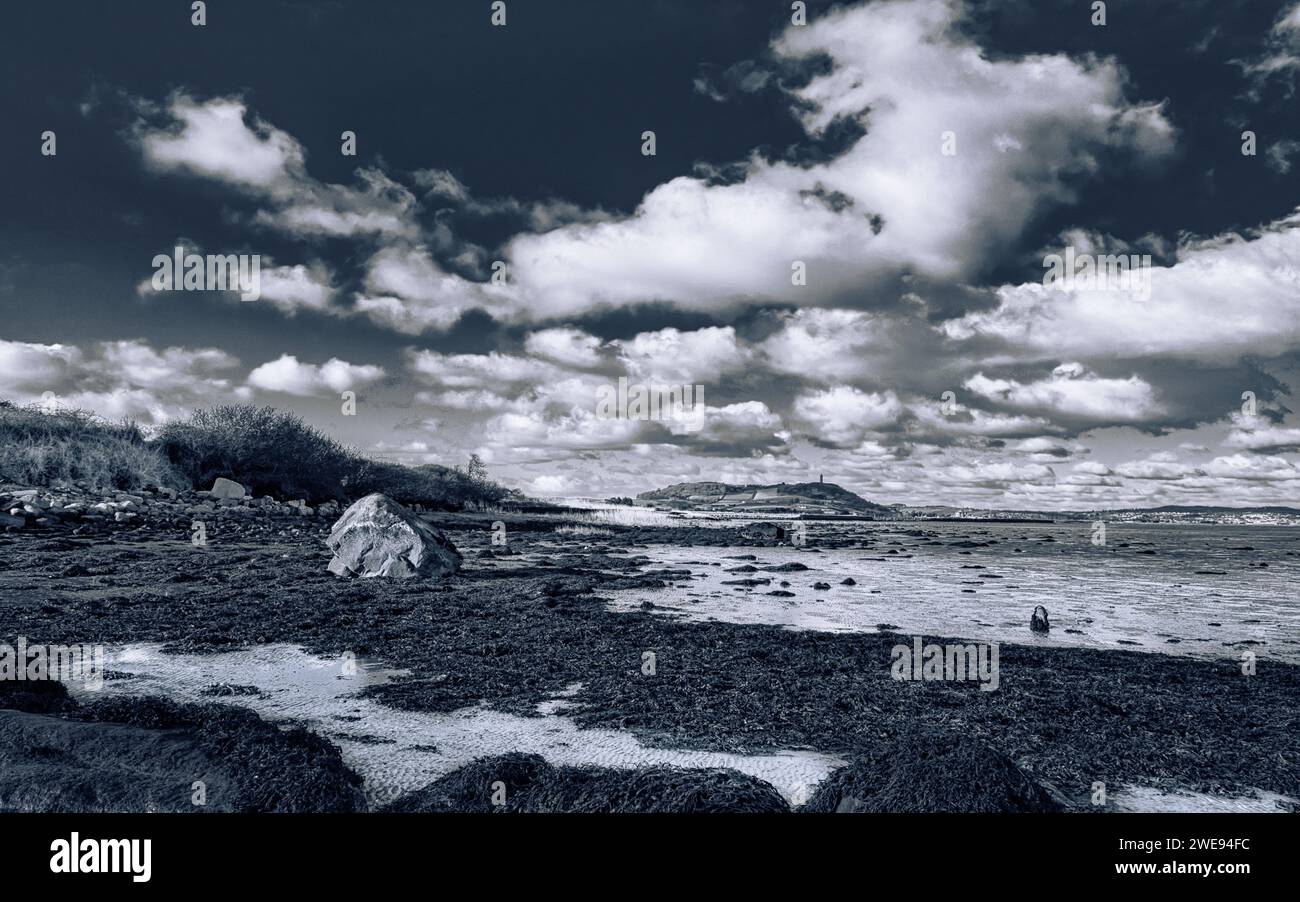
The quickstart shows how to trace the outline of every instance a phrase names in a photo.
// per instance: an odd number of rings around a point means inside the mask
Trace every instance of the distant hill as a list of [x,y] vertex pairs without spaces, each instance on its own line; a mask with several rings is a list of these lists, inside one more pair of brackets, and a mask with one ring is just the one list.
[[1166,505],[1152,508],[1133,508],[1117,509],[1123,512],[1148,512],[1232,514],[1249,513],[1300,515],[1300,509],[1288,506],[1266,506],[1244,507],[1209,506]]
[[816,482],[794,484],[756,485],[735,485],[718,482],[677,483],[637,495],[636,500],[638,504],[685,509],[781,513],[888,515],[893,513],[891,508],[870,502],[836,484]]

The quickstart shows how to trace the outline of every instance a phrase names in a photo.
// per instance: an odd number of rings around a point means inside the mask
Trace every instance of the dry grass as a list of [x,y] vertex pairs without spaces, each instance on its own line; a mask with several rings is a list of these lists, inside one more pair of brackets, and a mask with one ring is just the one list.
[[0,401],[0,478],[24,485],[53,485],[76,483],[101,491],[137,489],[147,485],[183,488],[186,481],[146,439],[133,422],[110,423],[82,410],[21,407]]
[[612,530],[592,526],[580,525],[563,525],[554,529],[554,533],[562,535],[575,536],[590,536],[607,537],[613,535]]

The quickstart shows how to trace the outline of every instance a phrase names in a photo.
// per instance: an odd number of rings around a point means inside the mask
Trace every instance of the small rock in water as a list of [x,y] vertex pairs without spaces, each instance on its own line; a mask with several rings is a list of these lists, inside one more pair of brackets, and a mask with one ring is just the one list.
[[816,590],[828,590],[832,587],[828,583],[822,582],[816,582],[813,587]]
[[1040,633],[1049,633],[1050,627],[1047,610],[1041,604],[1035,607],[1031,617],[1030,626],[1032,631]]
[[786,532],[784,528],[774,523],[764,521],[749,524],[741,529],[741,536],[746,540],[764,542],[785,540]]
[[224,682],[207,685],[202,691],[203,695],[220,697],[235,696],[252,696],[261,694],[260,688],[254,685],[233,684]]
[[455,573],[460,567],[462,557],[448,538],[401,505],[379,493],[374,493],[359,500],[349,507],[334,525],[326,542],[335,555],[327,567],[333,574],[365,577],[384,576],[400,577],[425,576],[441,577]]
[[857,585],[857,582],[852,577],[848,577],[841,581],[840,585],[850,586]]

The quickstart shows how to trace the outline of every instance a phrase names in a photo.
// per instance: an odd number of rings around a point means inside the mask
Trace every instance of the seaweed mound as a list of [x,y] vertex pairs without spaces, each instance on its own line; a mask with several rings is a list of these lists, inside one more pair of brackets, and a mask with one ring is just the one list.
[[77,705],[69,696],[63,683],[55,680],[18,681],[14,680],[0,680],[0,709],[11,709],[24,712],[43,714],[57,713],[74,709]]
[[[385,810],[393,812],[443,812],[488,813],[503,810],[517,811],[520,799],[524,797],[540,782],[547,778],[553,769],[542,757],[533,754],[511,753],[495,757],[481,758],[434,782],[391,803]],[[504,787],[504,806],[493,805],[493,795],[499,797]]]
[[1005,755],[975,739],[932,732],[917,732],[873,753],[858,757],[822,782],[802,810],[808,812],[1045,812],[1062,810],[1046,789]]
[[775,788],[762,781],[730,769],[695,769],[656,767],[633,770],[593,768],[553,767],[538,755],[514,753],[496,757],[479,759],[429,785],[394,802],[385,810],[399,812],[632,813],[788,812],[789,806]]
[[118,812],[125,811],[353,812],[366,809],[360,778],[345,766],[336,747],[302,728],[281,729],[247,710],[215,704],[188,705],[153,697],[110,697],[80,707],[54,689],[46,692],[58,706],[34,713],[12,704],[30,697],[0,699],[0,705],[16,710],[0,710],[0,811]]

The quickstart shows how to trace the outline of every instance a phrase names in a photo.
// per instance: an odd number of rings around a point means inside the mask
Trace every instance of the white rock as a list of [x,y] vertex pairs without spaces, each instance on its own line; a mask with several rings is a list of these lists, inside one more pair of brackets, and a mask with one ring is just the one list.
[[223,477],[217,477],[210,491],[210,496],[219,499],[229,498],[236,499],[244,498],[246,495],[246,489],[239,483]]
[[462,558],[449,539],[402,506],[381,494],[375,493],[362,498],[349,507],[334,525],[326,543],[335,554],[327,568],[336,575],[409,577],[414,576],[444,576],[457,572]]

